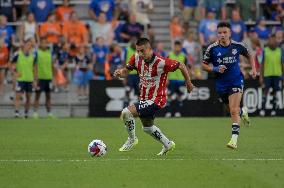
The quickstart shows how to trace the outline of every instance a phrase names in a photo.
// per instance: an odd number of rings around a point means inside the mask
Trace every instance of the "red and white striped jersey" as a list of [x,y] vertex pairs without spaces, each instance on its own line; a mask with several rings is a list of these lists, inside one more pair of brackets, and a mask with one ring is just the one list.
[[137,70],[140,80],[139,89],[140,87],[140,100],[142,101],[151,100],[157,105],[162,108],[166,105],[167,99],[166,87],[167,77],[168,72],[174,72],[179,66],[179,62],[177,61],[162,57],[155,54],[153,58],[152,57],[152,62],[148,63],[146,62],[135,53],[130,59],[127,65],[127,70],[133,70],[133,69]]

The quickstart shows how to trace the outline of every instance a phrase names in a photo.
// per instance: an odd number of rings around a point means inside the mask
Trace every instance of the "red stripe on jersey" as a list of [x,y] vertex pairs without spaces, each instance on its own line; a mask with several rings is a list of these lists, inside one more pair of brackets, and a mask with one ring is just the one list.
[[156,88],[157,87],[159,86],[153,86],[149,89],[148,100],[152,100],[154,92]]
[[157,59],[154,63],[152,67],[151,77],[154,77],[158,75],[157,70],[158,64],[159,64],[161,60],[159,59]]
[[166,97],[166,86],[167,74],[165,73],[164,72],[161,76],[159,85],[158,92],[157,96],[155,100],[155,104],[157,104],[160,108],[161,106],[161,108],[165,106],[167,100]]

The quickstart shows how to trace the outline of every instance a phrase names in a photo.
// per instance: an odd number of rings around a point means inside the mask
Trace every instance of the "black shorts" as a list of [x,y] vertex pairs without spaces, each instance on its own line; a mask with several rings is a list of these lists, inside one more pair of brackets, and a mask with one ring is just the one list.
[[281,77],[277,76],[270,76],[268,77],[264,77],[264,81],[265,89],[268,90],[271,88],[273,89],[273,92],[276,92],[280,90],[280,85]]
[[33,85],[32,82],[21,81],[17,81],[16,84],[16,92],[25,93],[32,93],[33,89]]
[[38,89],[35,91],[40,92],[44,92],[48,93],[51,92],[52,86],[52,81],[50,80],[39,80],[38,85]]
[[150,119],[154,119],[155,117],[156,112],[158,112],[161,108],[152,101],[148,100],[146,101],[139,101],[139,102],[134,104],[138,113],[139,117],[141,118]]
[[234,86],[232,87],[228,87],[225,92],[218,92],[218,95],[219,101],[225,104],[229,104],[229,96],[235,93],[243,93],[243,87],[241,86]]

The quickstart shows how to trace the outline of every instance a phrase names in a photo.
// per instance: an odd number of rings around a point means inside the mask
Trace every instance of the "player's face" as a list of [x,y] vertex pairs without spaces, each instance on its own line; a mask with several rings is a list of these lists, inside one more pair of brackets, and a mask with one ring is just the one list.
[[25,43],[23,49],[24,53],[29,53],[29,52],[32,48],[32,43],[33,42],[29,41]]
[[225,27],[221,27],[217,29],[218,33],[218,39],[222,42],[227,42],[229,41],[231,36],[231,32],[229,28]]
[[143,58],[144,60],[147,59],[151,58],[152,53],[151,52],[151,47],[148,45],[142,45],[140,46],[136,45],[136,52],[138,53],[139,57]]

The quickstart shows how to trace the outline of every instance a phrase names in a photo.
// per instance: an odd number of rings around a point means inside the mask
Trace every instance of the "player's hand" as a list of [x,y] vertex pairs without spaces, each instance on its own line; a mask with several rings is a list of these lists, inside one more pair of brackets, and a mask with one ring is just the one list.
[[220,65],[219,68],[219,73],[224,73],[226,69],[227,69],[225,65]]
[[122,70],[120,69],[116,69],[114,73],[113,72],[113,77],[118,78],[120,78],[122,74]]
[[188,93],[192,93],[190,92],[196,87],[191,83],[193,82],[186,82],[186,85]]
[[256,69],[253,69],[252,71],[252,75],[253,79],[255,79],[257,75]]

